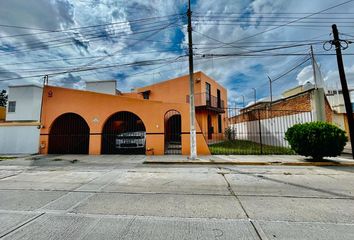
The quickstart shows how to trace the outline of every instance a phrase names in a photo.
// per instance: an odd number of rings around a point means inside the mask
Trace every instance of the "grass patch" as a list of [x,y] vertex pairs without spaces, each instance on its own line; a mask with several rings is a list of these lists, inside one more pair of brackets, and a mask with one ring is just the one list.
[[[226,141],[210,145],[209,146],[210,152],[211,150],[211,154],[216,155],[220,154],[225,155],[254,155],[267,154],[290,155],[295,153],[290,148],[265,145],[261,146],[260,144],[250,141],[242,140],[233,140],[231,141]],[[262,153],[261,151],[262,148]]]

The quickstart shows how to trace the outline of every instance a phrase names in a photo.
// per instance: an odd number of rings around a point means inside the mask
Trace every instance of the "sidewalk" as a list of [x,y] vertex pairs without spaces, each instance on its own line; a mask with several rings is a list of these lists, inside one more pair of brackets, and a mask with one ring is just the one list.
[[349,140],[344,148],[343,153],[350,154],[352,154],[352,150],[350,141]]
[[332,158],[327,158],[320,162],[316,162],[312,161],[312,159],[297,155],[220,155],[198,156],[198,160],[190,160],[188,156],[168,155],[163,156],[147,156],[143,164],[205,164],[238,165],[273,165],[296,166],[354,166],[354,161],[349,155]]

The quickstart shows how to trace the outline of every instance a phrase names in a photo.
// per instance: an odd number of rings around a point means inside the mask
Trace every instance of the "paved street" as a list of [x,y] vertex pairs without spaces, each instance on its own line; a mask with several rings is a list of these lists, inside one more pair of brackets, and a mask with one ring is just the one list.
[[218,239],[354,239],[354,167],[253,166],[211,165],[174,165],[142,164],[146,156],[95,156],[53,155],[48,157],[34,156],[0,161],[0,237],[6,239],[160,239]]

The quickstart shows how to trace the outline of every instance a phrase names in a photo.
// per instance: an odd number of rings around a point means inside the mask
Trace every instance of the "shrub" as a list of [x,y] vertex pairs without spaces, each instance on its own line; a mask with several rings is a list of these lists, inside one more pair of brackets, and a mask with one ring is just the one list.
[[291,147],[294,151],[300,155],[307,156],[311,156],[314,160],[318,161],[323,159],[323,157],[334,157],[340,155],[343,150],[345,145],[348,140],[346,136],[344,131],[334,125],[324,122],[310,122],[312,123],[297,124],[289,128],[285,134],[285,138],[289,143]]
[[227,127],[224,132],[225,136],[226,139],[230,141],[235,139],[235,135],[236,133],[235,129],[231,127]]

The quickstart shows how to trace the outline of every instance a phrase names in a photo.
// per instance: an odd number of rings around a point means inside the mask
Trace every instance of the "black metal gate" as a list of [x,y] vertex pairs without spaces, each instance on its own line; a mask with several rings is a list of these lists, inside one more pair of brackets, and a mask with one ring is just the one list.
[[89,150],[89,140],[90,132],[89,127],[86,122],[82,117],[77,114],[73,113],[67,113],[58,117],[54,122],[51,127],[49,137],[49,145],[48,154],[88,154]]
[[103,128],[102,134],[101,149],[101,154],[145,154],[146,144],[146,130],[142,120],[138,116],[130,112],[124,111],[116,113],[109,118],[106,122]]
[[203,133],[208,142],[209,148],[212,154],[294,154],[285,138],[285,134],[288,128],[298,123],[312,122],[312,112],[307,111],[285,110],[278,110],[266,108],[252,109],[248,110],[244,109],[231,108],[227,108],[221,118],[214,114],[211,128],[224,131],[213,132],[211,138],[206,136],[210,136],[210,132],[204,129]]
[[164,118],[165,132],[165,154],[177,155],[182,153],[181,138],[181,115],[178,111],[174,110],[171,110],[166,113]]

